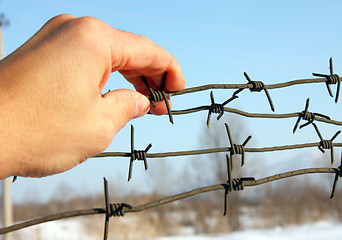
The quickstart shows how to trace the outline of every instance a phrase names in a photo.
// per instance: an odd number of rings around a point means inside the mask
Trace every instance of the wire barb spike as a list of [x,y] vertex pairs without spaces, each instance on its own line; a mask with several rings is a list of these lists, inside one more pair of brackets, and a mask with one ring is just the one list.
[[249,141],[252,137],[253,136],[248,136],[246,140],[244,141],[242,145],[240,145],[234,144],[229,128],[228,124],[226,122],[225,125],[228,137],[231,146],[232,147],[228,148],[230,152],[230,158],[234,157],[232,156],[238,154],[239,154],[243,155],[241,157],[241,167],[244,165],[245,161],[245,152],[244,148]]
[[228,187],[227,184],[225,185],[224,202],[224,211],[223,215],[225,216],[227,212],[228,206],[228,193],[232,191],[232,159],[227,155],[226,154],[227,170],[227,179]]
[[330,198],[331,200],[334,196],[336,189],[337,184],[339,177],[342,177],[342,150],[341,152],[341,157],[340,166],[334,170],[336,170],[336,171],[334,180],[331,194]]
[[334,136],[329,140],[324,140],[316,124],[314,123],[312,123],[321,141],[320,140],[320,145],[318,146],[319,150],[323,153],[325,153],[324,149],[330,149],[331,151],[331,165],[333,165],[334,161],[334,155],[333,142],[337,136],[342,132],[340,131],[336,132]]
[[131,126],[131,145],[130,160],[128,178],[128,180],[129,182],[132,177],[132,173],[133,165],[134,160],[140,160],[144,161],[144,166],[146,171],[148,168],[147,159],[146,154],[148,151],[152,146],[151,142],[145,149],[146,150],[135,150],[134,147],[134,128],[132,124]]
[[18,177],[17,176],[13,176],[12,183],[16,182],[16,181]]
[[254,85],[253,86],[250,90],[252,92],[254,91],[259,92],[263,90],[264,90],[265,93],[269,103],[272,111],[274,112],[275,110],[272,100],[268,91],[264,83],[260,81],[252,81],[249,76],[246,72],[244,72],[244,76],[245,76],[249,83],[250,84]]
[[207,127],[209,128],[211,118],[211,114],[214,113],[220,114],[219,115],[217,118],[218,121],[223,115],[225,110],[224,111],[224,106],[235,99],[239,97],[237,95],[240,91],[238,90],[236,91],[235,91],[231,98],[230,98],[221,104],[219,104],[215,103],[213,92],[212,90],[210,93],[211,105],[209,106],[209,110],[207,118]]
[[335,103],[337,103],[339,98],[340,88],[341,83],[341,79],[339,76],[339,75],[333,73],[333,67],[332,56],[329,60],[330,75],[325,74],[313,73],[313,76],[318,76],[327,78],[326,79],[326,85],[328,92],[331,97],[334,97],[331,90],[330,85],[332,84],[336,84],[337,82],[337,88],[336,92]]
[[105,204],[106,210],[105,219],[104,236],[104,240],[107,240],[108,238],[108,231],[109,221],[110,217],[115,217],[119,216],[123,217],[125,213],[125,209],[132,209],[132,206],[128,204],[124,203],[110,203],[109,200],[108,186],[108,182],[105,177],[104,179],[103,177],[104,182],[104,186]]
[[143,76],[141,76],[142,81],[143,81],[150,93],[149,98],[150,101],[153,107],[156,107],[155,102],[161,101],[165,100],[164,101],[168,112],[169,120],[173,125],[173,118],[170,105],[168,101],[169,101],[164,90],[166,82],[167,76],[167,72],[165,72],[163,76],[161,88],[161,90],[153,90],[148,83],[145,77]]
[[228,198],[229,192],[235,191],[239,191],[244,189],[244,182],[247,181],[254,181],[255,183],[255,179],[252,177],[242,178],[238,178],[234,179],[232,175],[233,164],[232,160],[233,159],[227,155],[229,154],[226,154],[227,172],[227,180],[225,185],[224,186],[224,191],[225,189],[224,196],[224,211],[223,213],[224,217],[227,213],[228,209]]
[[108,228],[110,215],[109,204],[108,187],[108,182],[105,177],[104,179],[103,177],[104,183],[104,189],[105,201],[106,213],[105,218],[104,235],[104,240],[107,240],[108,238]]
[[314,122],[316,116],[318,116],[324,118],[328,120],[330,120],[330,117],[319,113],[313,113],[308,111],[310,99],[308,98],[306,101],[305,110],[300,113],[299,114],[298,118],[295,125],[293,129],[293,133],[295,133],[299,124],[301,119],[306,120],[307,122],[299,126],[300,129],[307,126],[312,123]]

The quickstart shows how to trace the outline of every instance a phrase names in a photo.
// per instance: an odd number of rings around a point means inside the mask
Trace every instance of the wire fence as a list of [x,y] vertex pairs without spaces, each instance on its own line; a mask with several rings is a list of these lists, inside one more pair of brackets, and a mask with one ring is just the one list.
[[[164,101],[167,108],[170,122],[174,124],[173,115],[187,114],[202,111],[208,111],[208,115],[206,124],[209,128],[212,113],[218,114],[218,121],[225,112],[235,113],[245,117],[256,118],[297,118],[292,132],[295,133],[297,129],[312,125],[320,140],[319,142],[257,148],[249,148],[245,147],[253,136],[248,136],[242,144],[236,144],[230,132],[229,125],[225,122],[225,127],[230,146],[226,147],[185,151],[158,153],[151,153],[147,152],[153,147],[151,143],[143,150],[136,150],[134,147],[134,127],[131,126],[131,152],[105,152],[95,156],[96,158],[109,157],[129,157],[128,182],[132,177],[133,164],[136,160],[144,162],[145,170],[149,169],[148,168],[147,158],[159,158],[216,153],[222,152],[226,153],[227,173],[227,182],[199,188],[186,192],[167,197],[137,206],[132,206],[126,203],[110,203],[108,191],[108,182],[104,177],[104,189],[105,207],[71,211],[52,215],[17,224],[0,229],[0,234],[4,234],[46,222],[79,216],[105,214],[104,240],[108,238],[108,224],[111,217],[124,216],[125,213],[132,213],[142,211],[206,192],[224,190],[224,194],[223,215],[226,215],[227,211],[229,193],[242,190],[246,187],[250,187],[260,185],[279,180],[300,175],[323,173],[335,175],[330,196],[330,199],[334,197],[335,192],[338,180],[342,175],[342,153],[339,167],[335,168],[310,168],[287,172],[271,176],[256,180],[254,177],[247,177],[233,178],[232,176],[234,155],[241,155],[241,167],[245,162],[245,152],[265,152],[290,150],[317,147],[323,154],[326,150],[330,150],[330,163],[333,164],[335,159],[334,148],[338,147],[342,147],[342,143],[336,143],[335,140],[341,132],[339,129],[330,139],[325,139],[314,121],[318,121],[339,126],[342,126],[342,121],[332,120],[329,116],[319,113],[313,113],[308,111],[309,107],[309,99],[307,99],[304,110],[300,112],[281,114],[272,114],[250,113],[235,109],[224,107],[229,103],[238,97],[238,94],[245,89],[255,92],[264,91],[268,102],[272,111],[276,111],[268,89],[282,88],[300,84],[319,83],[325,83],[330,97],[334,96],[329,85],[337,84],[335,100],[337,104],[339,97],[341,79],[338,75],[333,73],[333,68],[332,59],[330,59],[330,75],[313,73],[317,76],[324,78],[303,79],[282,83],[267,85],[260,81],[252,81],[246,72],[244,74],[248,82],[247,84],[214,84],[185,89],[177,92],[164,92],[166,80],[166,73],[163,78],[161,90],[153,90],[149,85],[147,80],[142,76],[142,79],[150,93],[149,98],[153,107],[157,101]],[[207,106],[201,106],[189,109],[172,111],[168,102],[168,97],[202,91],[211,89],[237,89],[230,98],[221,104],[215,103],[213,92],[211,91],[210,96],[211,104]],[[306,121],[300,125],[300,121]]]

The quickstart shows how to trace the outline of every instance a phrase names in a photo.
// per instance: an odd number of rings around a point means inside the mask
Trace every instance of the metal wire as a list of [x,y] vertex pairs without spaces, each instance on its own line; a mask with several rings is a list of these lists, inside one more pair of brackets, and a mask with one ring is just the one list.
[[[330,124],[338,125],[342,125],[341,121],[332,120],[329,116],[319,113],[313,113],[308,111],[308,106],[309,98],[307,101],[307,106],[304,111],[300,112],[289,113],[281,114],[276,114],[254,113],[250,113],[237,109],[225,107],[222,107],[219,112],[220,114],[218,118],[223,116],[223,112],[227,112],[237,114],[245,117],[254,118],[261,118],[280,119],[293,118],[297,117],[298,118],[293,130],[293,134],[295,132],[298,126],[301,119],[308,121],[307,123],[301,125],[299,128],[303,128],[313,122],[314,120]],[[217,112],[212,111],[212,105],[206,106],[198,106],[198,107],[181,110],[171,110],[172,115],[180,115],[193,113],[201,111],[209,111],[208,120],[212,112],[215,113]],[[207,120],[207,125],[209,128],[210,121]],[[220,106],[220,104],[214,103],[216,105]]]
[[[230,155],[226,154],[227,170],[227,182],[199,188],[186,192],[174,195],[140,205],[134,206],[124,203],[110,203],[108,191],[108,182],[104,178],[104,188],[105,208],[99,208],[71,211],[39,218],[0,229],[0,234],[4,234],[32,226],[51,221],[73,217],[90,215],[105,214],[104,239],[108,239],[108,226],[110,217],[116,217],[123,216],[127,213],[133,213],[142,211],[203,193],[220,190],[224,190],[224,216],[227,212],[228,206],[228,194],[234,191],[241,191],[246,187],[250,187],[260,185],[279,180],[300,175],[322,173],[335,174],[334,180],[330,197],[333,198],[339,178],[342,177],[342,155],[340,167],[334,168],[310,168],[287,172],[270,176],[257,180],[251,177],[232,178],[233,165],[232,161],[233,155],[241,154],[241,166],[243,166],[245,161],[245,152],[264,152],[290,150],[313,147],[317,147],[323,154],[327,148],[331,150],[331,164],[333,164],[334,158],[334,148],[338,147],[342,147],[342,143],[333,143],[341,131],[337,131],[333,137],[327,140],[323,138],[317,126],[313,121],[318,121],[336,125],[342,125],[341,121],[331,120],[329,116],[318,113],[313,113],[308,111],[309,105],[309,98],[306,102],[305,109],[301,112],[282,114],[273,114],[249,113],[236,109],[226,107],[224,106],[237,98],[239,93],[245,89],[255,92],[264,91],[272,111],[275,109],[268,90],[271,89],[287,87],[300,84],[317,83],[325,82],[330,96],[333,97],[330,85],[337,84],[335,102],[337,102],[339,97],[341,79],[338,75],[333,73],[333,68],[332,59],[330,59],[330,75],[313,73],[313,75],[324,77],[320,78],[295,80],[289,82],[267,85],[260,81],[252,81],[246,72],[244,74],[249,83],[245,84],[213,84],[190,88],[175,92],[164,92],[164,88],[166,83],[167,73],[163,75],[162,85],[160,90],[153,90],[143,75],[141,79],[145,84],[150,93],[149,98],[153,106],[155,106],[155,102],[164,101],[167,108],[170,122],[173,123],[173,115],[187,114],[205,110],[208,111],[207,126],[209,126],[212,113],[219,114],[218,121],[225,112],[235,113],[245,117],[258,118],[288,118],[297,117],[293,130],[293,134],[298,128],[302,128],[311,124],[319,136],[320,142],[307,143],[290,145],[265,147],[259,148],[247,148],[245,147],[252,137],[248,136],[242,145],[235,144],[230,133],[229,126],[225,124],[230,147],[159,153],[147,153],[152,146],[150,143],[144,150],[136,150],[134,147],[134,129],[131,125],[131,152],[104,152],[94,157],[130,157],[128,181],[132,178],[133,161],[140,160],[144,162],[145,170],[148,168],[147,162],[147,158],[158,158],[205,154],[224,152]],[[207,90],[209,89],[237,89],[230,98],[221,104],[215,103],[213,92],[210,93],[211,105],[176,111],[171,111],[168,101],[168,97]],[[307,121],[299,126],[300,120]]]
[[[220,190],[231,189],[242,190],[242,187],[237,186],[243,184],[243,187],[252,187],[287,178],[302,175],[309,174],[322,173],[335,174],[333,193],[336,186],[337,178],[341,176],[341,165],[337,168],[310,168],[287,172],[267,177],[257,180],[253,178],[245,178],[235,179],[233,184],[233,178],[231,183],[222,183],[194,189],[190,191],[174,195],[136,206],[132,206],[123,202],[115,207],[122,213],[118,214],[112,214],[108,213],[109,205],[108,194],[108,190],[105,190],[106,206],[105,208],[96,208],[80,210],[70,211],[39,218],[0,229],[0,234],[4,234],[26,228],[36,225],[52,221],[81,216],[85,216],[102,214],[106,214],[106,223],[108,218],[113,217],[122,216],[126,213],[134,213],[143,211],[170,203],[179,200],[191,197],[203,193]],[[107,182],[104,178],[105,189],[108,189]]]
[[[333,73],[333,68],[332,57],[329,61],[330,67],[330,75],[313,73],[314,76],[319,76],[324,78],[313,78],[294,80],[282,83],[271,84],[267,85],[268,84],[263,84],[263,89],[274,89],[288,87],[296,85],[314,83],[326,83],[328,90],[330,96],[333,97],[331,90],[329,85],[338,83],[337,88],[335,101],[337,103],[340,90],[340,85],[341,77],[338,75]],[[167,97],[186,94],[191,93],[213,89],[256,89],[257,85],[250,80],[248,84],[211,84],[195,87],[189,88],[174,92],[165,93]],[[247,79],[246,74],[244,74]],[[258,84],[260,89],[260,84]]]
[[[146,153],[146,158],[160,158],[171,157],[184,156],[193,155],[210,154],[215,153],[226,152],[224,153],[230,152],[230,149],[226,147],[221,147],[219,148],[204,149],[196,150],[180,151],[176,152],[154,153]],[[321,142],[315,142],[313,143],[308,143],[288,145],[257,148],[244,148],[244,152],[269,152],[287,150],[291,150],[305,148],[319,147]],[[105,152],[98,155],[94,156],[94,158],[105,157],[130,157],[132,153],[124,152]],[[342,143],[333,143],[332,146],[335,147],[342,147]]]
[[[279,114],[273,114],[255,113],[251,113],[247,112],[237,109],[232,108],[224,107],[224,111],[240,115],[245,117],[254,118],[268,118],[273,119],[290,118],[301,117],[302,113],[302,112],[291,113]],[[201,106],[197,107],[184,110],[173,110],[172,113],[173,115],[177,115],[193,113],[201,111],[208,111],[210,108],[210,106]],[[325,123],[337,125],[341,126],[342,125],[342,121],[338,121],[316,116],[315,119],[317,121],[323,122]]]

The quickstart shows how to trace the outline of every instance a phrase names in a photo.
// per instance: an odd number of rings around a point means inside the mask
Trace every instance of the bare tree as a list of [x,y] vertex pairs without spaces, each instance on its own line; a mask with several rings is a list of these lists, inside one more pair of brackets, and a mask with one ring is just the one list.
[[[230,143],[225,126],[226,122],[229,127],[232,139],[235,144],[241,145],[242,143],[248,136],[245,125],[241,119],[237,119],[237,117],[231,116],[227,117],[223,117],[218,121],[212,120],[209,128],[202,132],[199,138],[201,148],[206,148],[227,147],[227,153],[229,156],[228,148],[231,148]],[[229,193],[228,216],[222,219],[222,215],[216,214],[220,211],[223,211],[224,193],[222,192],[217,192],[215,193],[211,193],[205,200],[210,202],[205,205],[213,207],[213,209],[205,209],[207,215],[210,212],[217,216],[216,232],[218,230],[230,229],[232,231],[240,229],[241,225],[240,223],[241,209],[241,198],[239,192],[233,192]],[[225,153],[218,153],[216,154],[209,154],[193,160],[192,166],[194,166],[192,175],[194,179],[201,179],[201,184],[216,184],[220,182],[227,182],[227,166]],[[241,166],[241,156],[234,155],[232,160],[233,164],[233,178],[238,178],[243,176],[243,169]]]

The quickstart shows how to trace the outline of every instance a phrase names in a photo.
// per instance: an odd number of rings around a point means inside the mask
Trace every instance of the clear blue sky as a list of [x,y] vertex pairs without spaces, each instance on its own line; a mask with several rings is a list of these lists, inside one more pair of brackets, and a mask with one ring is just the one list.
[[[91,16],[99,18],[116,28],[147,36],[173,54],[181,65],[189,87],[213,83],[245,83],[244,70],[255,80],[261,80],[266,84],[282,82],[302,78],[310,78],[312,72],[328,73],[328,59],[333,56],[336,73],[342,74],[342,21],[340,16],[342,7],[342,1],[251,1],[178,1],[102,1],[76,0],[72,1],[60,0],[0,0],[0,11],[12,22],[4,31],[5,54],[9,54],[22,44],[53,16],[64,13],[80,16]],[[72,170],[62,174],[40,179],[19,179],[13,186],[14,201],[18,202],[39,197],[47,200],[62,182],[67,183],[81,191],[89,193],[102,191],[102,177],[107,177],[112,185],[116,183],[129,189],[137,189],[145,187],[144,182],[157,168],[153,168],[157,160],[149,160],[151,170],[145,173],[140,162],[136,163],[132,182],[126,184],[129,159],[116,159],[91,159]],[[150,152],[159,152],[198,149],[200,145],[199,132],[207,131],[205,124],[206,112],[181,117],[175,116],[175,126],[170,126],[167,117],[157,117],[149,116],[133,121],[136,131],[136,149],[143,149],[151,142],[153,146]],[[337,120],[342,120],[341,103],[336,104],[328,95],[324,84],[316,84],[312,86],[297,86],[279,90],[270,91],[277,113],[297,112],[303,110],[306,99],[310,96],[310,111],[326,114]],[[291,131],[296,119],[284,120],[263,120],[238,118],[246,124],[247,130],[254,137],[249,146],[258,147],[319,141],[311,126],[292,135]],[[245,91],[229,106],[252,112],[271,113],[263,93],[258,94]],[[184,97],[173,97],[174,110],[210,104],[208,91]],[[115,138],[108,151],[129,151],[129,123]],[[106,89],[131,88],[118,74],[113,74]],[[329,138],[342,127],[320,125],[325,137]],[[223,102],[233,91],[218,90],[214,92],[217,102]],[[280,159],[291,158],[301,153],[277,153],[277,155],[266,155],[265,158]],[[168,160],[179,170],[189,166],[184,165],[185,158]],[[170,135],[164,144],[160,140],[162,132]],[[174,137],[176,133],[183,133],[181,138]],[[336,86],[331,86],[335,93]],[[341,136],[336,140],[341,141]]]

